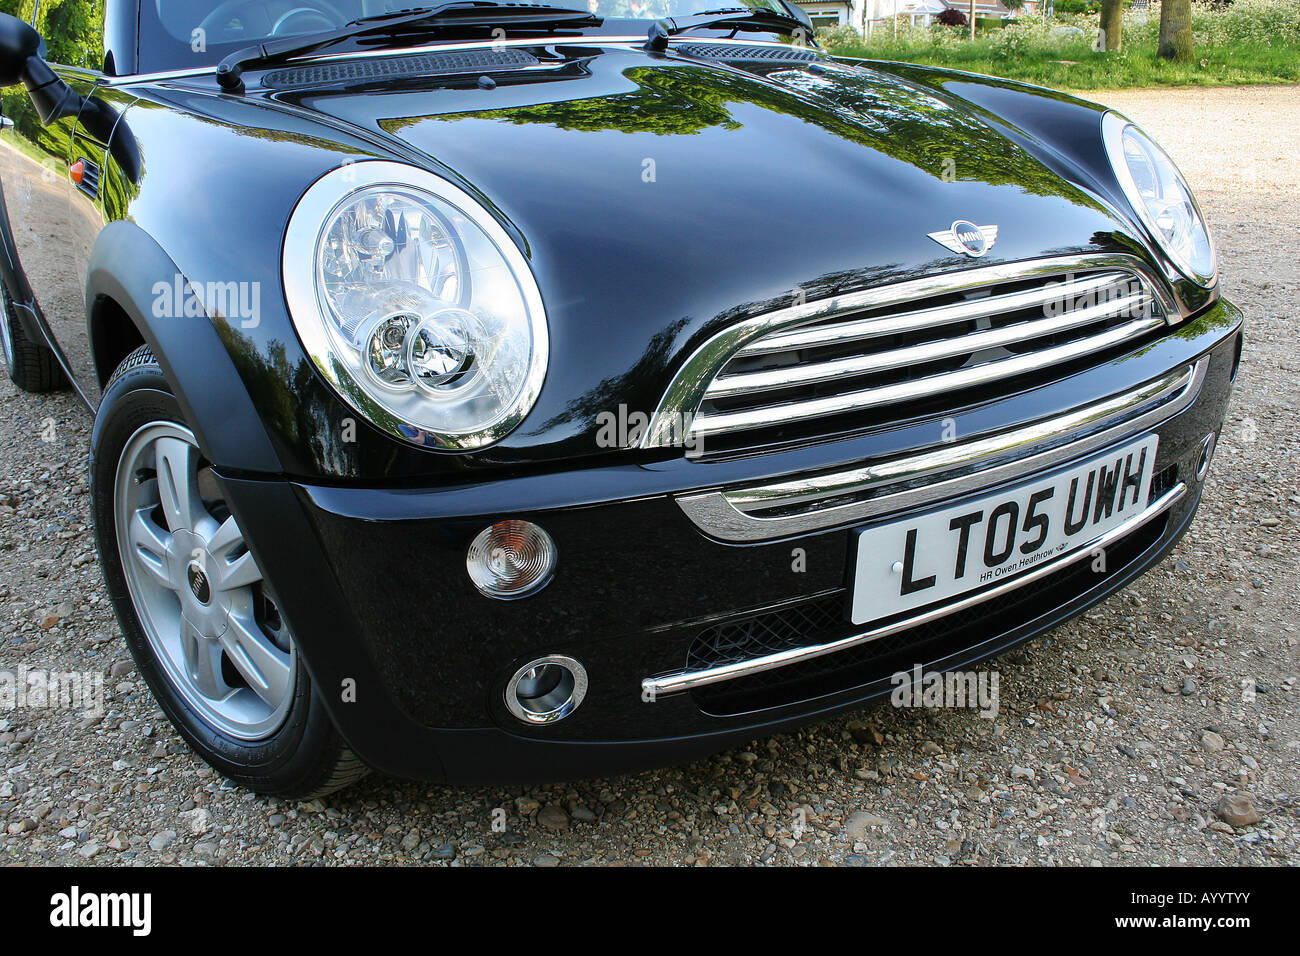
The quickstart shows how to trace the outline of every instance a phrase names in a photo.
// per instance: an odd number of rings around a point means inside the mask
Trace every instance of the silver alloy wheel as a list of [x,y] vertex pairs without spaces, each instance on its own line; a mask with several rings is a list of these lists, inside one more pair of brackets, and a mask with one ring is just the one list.
[[3,356],[7,367],[12,370],[15,365],[15,350],[12,336],[11,319],[7,295],[0,291],[0,342],[3,346]]
[[177,424],[161,420],[139,428],[125,445],[116,470],[114,507],[119,552],[135,612],[169,683],[206,722],[230,736],[249,741],[264,739],[280,728],[293,700],[297,653],[236,521],[221,504],[218,488],[200,489],[211,480],[192,432]]

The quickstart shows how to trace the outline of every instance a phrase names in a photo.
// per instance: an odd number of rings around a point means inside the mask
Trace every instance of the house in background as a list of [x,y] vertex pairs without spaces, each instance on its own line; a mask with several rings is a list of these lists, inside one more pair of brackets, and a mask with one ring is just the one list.
[[[914,25],[928,25],[945,9],[954,8],[969,16],[969,0],[795,0],[809,15],[815,27],[849,26],[867,37],[877,29],[891,28],[892,18],[897,17]],[[976,17],[1006,19],[1013,18],[1016,14],[996,0],[977,0]],[[1025,0],[1023,12],[1034,13],[1039,5],[1038,0]]]

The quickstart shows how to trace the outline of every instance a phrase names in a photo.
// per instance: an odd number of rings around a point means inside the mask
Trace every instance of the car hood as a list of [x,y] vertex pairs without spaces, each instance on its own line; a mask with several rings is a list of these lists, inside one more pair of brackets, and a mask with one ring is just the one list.
[[[542,448],[565,457],[602,452],[592,440],[598,412],[619,406],[652,412],[673,373],[700,342],[746,315],[873,284],[977,265],[1138,247],[1127,228],[1094,194],[1062,177],[1026,144],[994,129],[986,114],[966,101],[886,72],[831,62],[770,64],[760,70],[624,47],[537,50],[556,58],[527,71],[494,73],[495,81],[412,79],[368,87],[280,89],[271,98],[388,139],[397,155],[423,163],[478,195],[514,234],[537,275],[547,310],[552,360],[542,395],[531,416],[494,454],[535,458]],[[959,220],[998,227],[997,243],[978,261],[951,252],[927,236]]]

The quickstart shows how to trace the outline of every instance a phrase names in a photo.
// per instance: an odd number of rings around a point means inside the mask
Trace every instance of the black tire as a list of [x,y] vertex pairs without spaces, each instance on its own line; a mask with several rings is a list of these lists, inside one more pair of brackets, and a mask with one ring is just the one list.
[[185,426],[181,411],[150,348],[143,345],[123,361],[108,383],[96,418],[91,468],[92,500],[98,551],[109,594],[129,650],[160,706],[182,737],[211,767],[243,786],[260,793],[293,799],[309,799],[345,787],[365,776],[368,768],[344,745],[304,667],[296,667],[291,703],[283,722],[270,736],[252,742],[229,735],[204,719],[173,684],[143,628],[126,579],[119,550],[115,501],[118,462],[129,439],[143,426],[164,420]]
[[0,331],[0,339],[3,343],[3,357],[10,379],[21,389],[34,394],[64,389],[68,386],[68,381],[54,353],[43,343],[35,343],[30,340],[17,316],[12,300],[7,290],[0,283],[0,323],[4,324]]

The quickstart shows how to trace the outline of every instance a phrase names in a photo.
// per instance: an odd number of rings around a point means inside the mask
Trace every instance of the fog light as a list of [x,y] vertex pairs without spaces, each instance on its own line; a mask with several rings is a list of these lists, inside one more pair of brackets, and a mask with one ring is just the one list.
[[548,583],[553,575],[557,557],[556,547],[548,534],[536,524],[521,520],[507,520],[496,523],[480,532],[471,543],[467,556],[468,573],[476,587],[487,596],[505,600],[521,598],[536,592]]
[[552,655],[529,662],[518,670],[507,685],[504,696],[507,707],[514,716],[524,722],[538,724],[559,721],[574,712],[584,699],[588,681],[585,669],[574,659],[558,655]]

